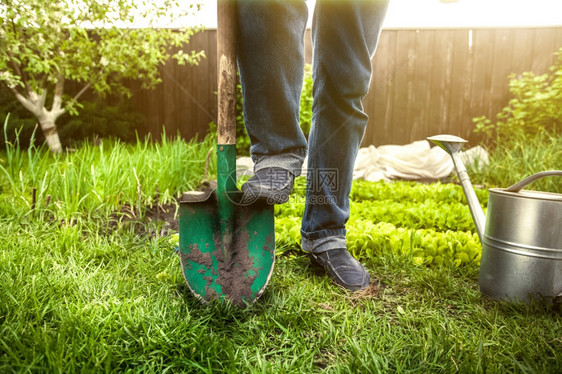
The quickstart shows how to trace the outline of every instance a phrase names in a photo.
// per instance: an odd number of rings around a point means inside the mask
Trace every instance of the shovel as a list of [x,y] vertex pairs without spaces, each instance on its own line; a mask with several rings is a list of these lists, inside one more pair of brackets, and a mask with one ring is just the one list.
[[235,46],[236,34],[235,1],[218,0],[217,52],[218,76],[218,107],[217,182],[208,184],[203,191],[185,192],[180,200],[179,219],[180,258],[183,274],[188,285],[193,294],[204,302],[216,299],[229,301],[236,305],[242,306],[254,302],[263,292],[272,275],[275,258],[275,244],[273,207],[259,200],[249,199],[236,186],[236,81]]

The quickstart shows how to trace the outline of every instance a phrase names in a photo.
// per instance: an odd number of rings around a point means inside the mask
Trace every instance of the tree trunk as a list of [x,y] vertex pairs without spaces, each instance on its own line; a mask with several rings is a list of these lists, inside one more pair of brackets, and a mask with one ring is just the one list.
[[12,92],[20,103],[28,110],[35,115],[38,121],[50,149],[54,153],[62,153],[62,147],[55,123],[56,119],[66,111],[62,106],[62,98],[64,90],[64,78],[60,75],[56,81],[53,100],[51,110],[47,110],[45,103],[47,95],[46,89],[42,88],[34,90],[26,84],[27,97],[23,96],[16,88],[11,87]]
[[51,152],[56,153],[62,153],[62,147],[56,126],[53,120],[47,119],[43,119],[39,118],[39,123],[48,145]]

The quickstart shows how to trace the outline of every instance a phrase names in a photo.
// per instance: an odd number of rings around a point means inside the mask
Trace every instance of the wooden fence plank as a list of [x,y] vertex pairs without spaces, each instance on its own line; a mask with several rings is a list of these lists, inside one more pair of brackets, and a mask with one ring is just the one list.
[[491,113],[489,110],[489,94],[491,86],[491,68],[493,61],[493,52],[495,36],[495,30],[473,30],[473,45],[474,49],[473,60],[472,83],[469,117],[485,116],[489,117]]
[[[560,51],[562,48],[562,28],[557,28],[555,31],[555,49],[556,51]],[[554,55],[553,58],[553,63],[555,63],[557,59]]]
[[535,30],[531,29],[515,29],[513,32],[513,37],[514,41],[511,65],[512,66],[511,73],[516,75],[520,75],[523,72],[532,70],[532,59],[529,59],[529,54],[533,54],[533,47],[535,36]]
[[495,33],[493,56],[491,65],[490,86],[490,91],[487,102],[487,112],[490,117],[498,113],[498,108],[501,108],[507,104],[505,99],[506,95],[506,87],[508,87],[508,77],[512,72],[511,68],[513,44],[513,34],[512,30],[506,29],[498,29]]
[[[413,131],[411,135],[412,139],[420,139],[423,137],[425,124],[429,123],[430,119],[431,107],[430,94],[432,85],[431,76],[432,59],[435,57],[430,53],[434,48],[436,34],[435,30],[418,30],[417,34],[414,59],[415,67],[413,105],[412,110],[414,113],[414,119],[411,124]],[[396,141],[393,139],[387,141],[396,144],[402,144],[408,140]]]
[[[458,132],[459,126],[463,125],[463,114],[467,99],[468,99],[466,86],[470,85],[469,72],[470,74],[469,66],[469,50],[468,46],[469,40],[469,31],[460,29],[462,30],[454,30],[453,39],[453,54],[451,78],[451,90],[449,100],[447,104],[450,109],[447,130],[448,133]],[[466,136],[466,134],[457,134],[461,136]]]
[[394,65],[394,56],[390,49],[394,46],[394,41],[395,33],[388,32],[381,34],[376,54],[386,58],[374,59],[372,65],[373,73],[370,92],[364,100],[364,111],[370,115],[369,124],[367,127],[364,139],[370,139],[381,138],[392,132],[392,114],[391,107],[392,69]]
[[443,30],[436,39],[435,49],[436,55],[433,64],[433,80],[432,91],[436,97],[431,103],[437,109],[432,111],[433,115],[431,118],[431,122],[427,124],[424,138],[435,133],[449,132],[449,100],[452,93],[450,87],[453,58],[453,39],[451,30]]
[[535,34],[534,46],[533,50],[532,71],[539,72],[546,72],[553,62],[553,58],[552,53],[556,50],[555,45],[555,40],[550,29],[536,29]]
[[419,30],[410,30],[408,34],[408,48],[405,65],[406,75],[407,94],[406,103],[407,101],[405,118],[407,126],[405,130],[408,134],[402,136],[409,136],[414,134],[416,130],[421,125],[421,121],[417,120],[416,115],[418,114],[416,101],[419,96],[419,92],[416,92],[416,73],[418,65],[417,62],[417,42],[419,34]]
[[412,132],[411,127],[407,120],[407,114],[409,107],[409,103],[408,96],[410,95],[408,73],[408,68],[411,61],[410,56],[410,50],[412,31],[395,32],[395,39],[394,66],[392,80],[392,85],[393,95],[388,99],[391,99],[392,117],[392,122],[391,126],[392,132],[392,139],[400,139],[397,141],[401,141],[406,135],[404,132],[408,133]]

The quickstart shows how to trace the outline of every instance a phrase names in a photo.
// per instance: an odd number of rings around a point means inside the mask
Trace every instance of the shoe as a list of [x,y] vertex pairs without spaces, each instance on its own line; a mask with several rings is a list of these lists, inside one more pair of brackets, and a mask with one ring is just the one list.
[[277,167],[271,167],[258,170],[253,177],[248,180],[241,188],[246,200],[253,199],[258,199],[265,200],[269,205],[286,203],[289,199],[289,195],[293,187],[295,176],[289,171],[285,169]]
[[318,253],[309,253],[313,265],[322,267],[333,280],[337,284],[351,291],[357,291],[368,287],[370,283],[370,278],[368,273],[364,266],[349,253],[346,248],[337,248]]

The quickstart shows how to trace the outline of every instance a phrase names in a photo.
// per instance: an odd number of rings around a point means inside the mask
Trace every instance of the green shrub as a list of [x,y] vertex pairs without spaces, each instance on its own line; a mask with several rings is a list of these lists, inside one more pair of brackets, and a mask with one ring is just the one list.
[[550,69],[549,74],[537,75],[532,72],[525,72],[520,77],[510,76],[509,88],[513,97],[505,108],[498,114],[496,123],[485,117],[475,118],[476,127],[475,132],[485,133],[495,144],[511,140],[517,140],[522,135],[534,135],[542,131],[552,134],[559,133],[562,122],[562,77],[562,48],[555,54],[558,60]]
[[58,126],[59,134],[64,145],[69,146],[73,146],[79,144],[85,140],[92,139],[96,137],[103,138],[115,138],[127,142],[135,142],[137,130],[145,124],[145,119],[143,115],[133,109],[131,101],[117,98],[111,98],[103,99],[99,98],[94,101],[85,101],[77,116],[72,116],[68,114],[63,115],[59,121]]
[[[92,139],[96,136],[102,138],[116,138],[128,142],[134,142],[136,138],[136,131],[145,124],[145,117],[134,109],[130,101],[116,97],[96,98],[92,101],[83,101],[77,115],[64,114],[57,122],[57,127],[63,146],[74,146],[88,139]],[[0,120],[3,124],[9,113],[10,119],[5,130],[8,139],[5,139],[4,131],[0,131],[0,144],[7,140],[14,145],[17,137],[20,148],[28,148],[34,131],[37,146],[44,142],[42,131],[38,128],[37,121],[31,113],[27,111],[7,89],[0,87]]]

